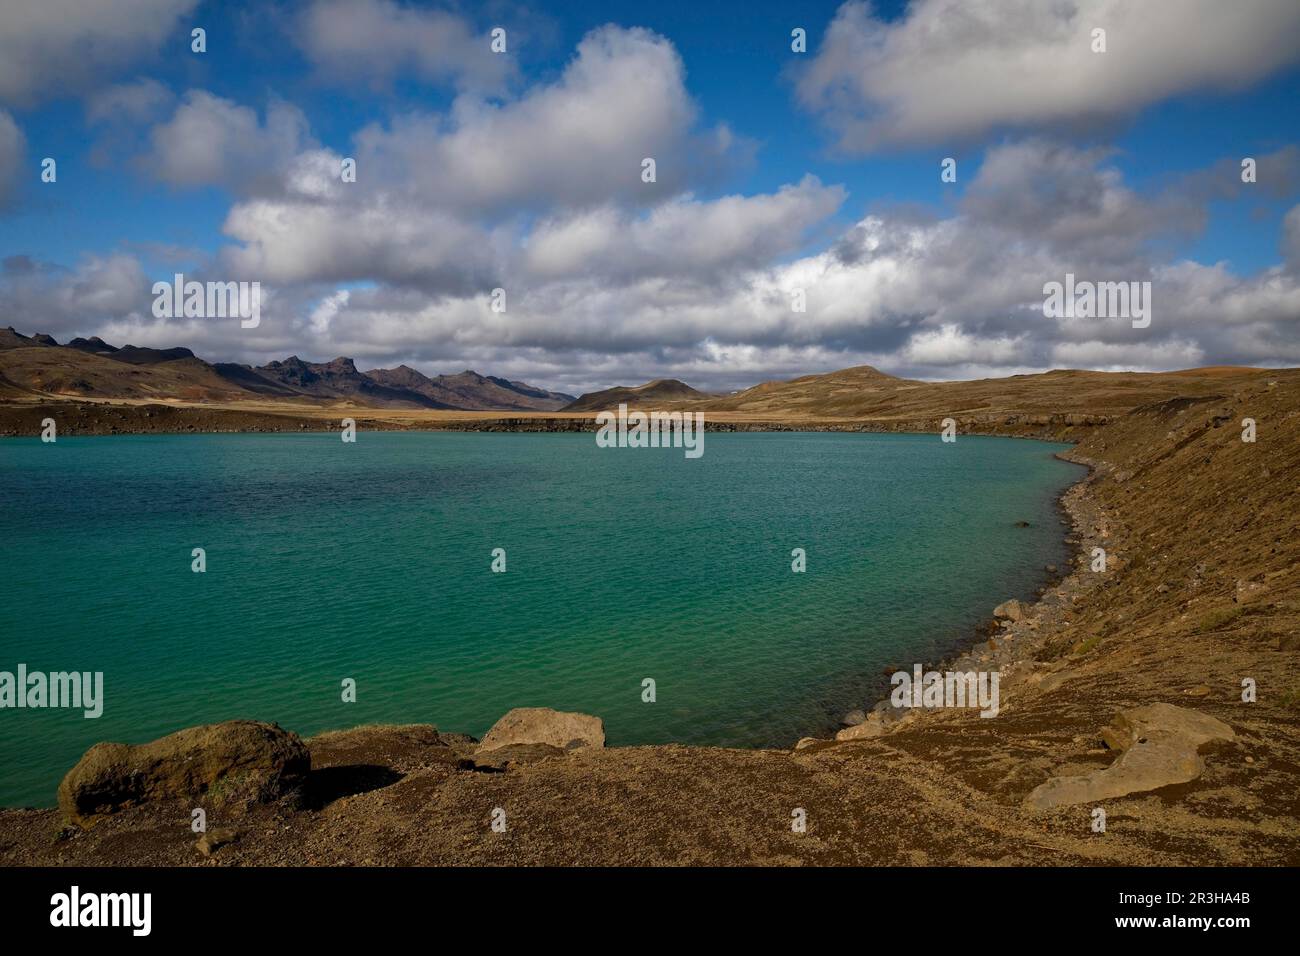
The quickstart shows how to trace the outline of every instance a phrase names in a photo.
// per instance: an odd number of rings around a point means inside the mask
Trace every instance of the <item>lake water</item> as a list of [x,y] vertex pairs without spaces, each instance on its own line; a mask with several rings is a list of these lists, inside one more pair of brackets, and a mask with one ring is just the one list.
[[[0,805],[53,806],[57,783],[89,745],[102,740],[145,741],[186,726],[238,717],[269,720],[303,734],[373,722],[423,722],[479,736],[511,706],[546,706],[601,715],[611,744],[669,742],[788,747],[801,735],[828,730],[846,710],[868,704],[886,666],[938,660],[1008,597],[1028,597],[1066,553],[1053,500],[1082,470],[1052,457],[1064,446],[1018,439],[821,433],[707,434],[704,457],[688,461],[680,449],[600,449],[590,434],[361,433],[352,445],[333,434],[143,436],[0,441],[0,671],[103,671],[106,704],[99,720],[73,710],[0,709]],[[807,550],[807,573],[791,573],[793,548]],[[190,570],[195,547],[206,549],[206,573]],[[490,570],[496,547],[506,550],[506,573]],[[342,702],[343,679],[356,680],[357,701]],[[656,681],[656,702],[641,701],[644,678]]]

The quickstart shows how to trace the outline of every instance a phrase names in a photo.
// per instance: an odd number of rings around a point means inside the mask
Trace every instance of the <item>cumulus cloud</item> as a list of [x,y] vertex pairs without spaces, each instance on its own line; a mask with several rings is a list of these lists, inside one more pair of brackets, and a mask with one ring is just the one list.
[[[511,296],[507,314],[492,313],[486,293],[429,298],[386,288],[356,290],[318,316],[314,335],[347,348],[402,355],[414,365],[490,357],[552,370],[550,384],[575,389],[618,379],[672,374],[714,388],[738,387],[765,378],[868,363],[898,374],[929,378],[1016,373],[1059,366],[1167,369],[1202,364],[1272,364],[1300,362],[1300,278],[1283,265],[1239,277],[1225,266],[1166,259],[1126,234],[1135,229],[1151,241],[1184,227],[1183,211],[1160,218],[1162,204],[1137,197],[1116,177],[1102,153],[1039,142],[1008,144],[988,156],[989,179],[949,218],[929,219],[874,213],[854,225],[824,251],[783,263],[720,267],[707,285],[689,255],[659,260],[643,274],[628,274],[625,261],[605,260],[599,251],[614,236],[633,260],[650,242],[654,213],[636,222],[600,211],[559,229],[543,222],[523,246],[530,280]],[[1089,281],[1151,282],[1152,327],[1134,330],[1130,320],[1045,318],[1043,285],[1070,273]],[[1002,171],[1025,167],[1041,170],[1056,168],[1106,186],[1097,197],[1062,197],[1056,187],[1030,193],[1038,198],[1037,215],[1019,196],[998,202]],[[564,238],[563,254],[536,259],[536,244],[554,240]],[[807,311],[792,310],[792,297],[802,290]],[[1108,234],[1123,256],[1105,247]],[[1059,217],[1059,229],[1042,227]]]
[[360,80],[377,86],[387,86],[400,74],[410,74],[432,83],[453,82],[463,88],[498,93],[514,73],[514,58],[491,52],[486,31],[478,32],[461,16],[446,11],[416,7],[383,0],[316,0],[303,11],[295,31],[300,47],[322,75],[340,81]]
[[528,274],[543,278],[583,275],[601,276],[612,282],[634,277],[665,276],[706,280],[718,277],[718,272],[759,267],[797,248],[808,230],[834,213],[846,198],[842,186],[824,187],[816,177],[809,176],[796,185],[786,185],[772,195],[730,196],[705,202],[687,196],[664,203],[641,217],[611,205],[544,222],[529,235],[523,261]]
[[[1247,11],[1219,0],[1076,0],[1046,4],[1040,0],[913,0],[899,18],[890,22],[876,16],[870,3],[854,1],[840,7],[812,61],[796,75],[796,88],[801,103],[824,116],[846,152],[866,152],[892,144],[934,143],[978,136],[993,130],[1125,117],[1150,104],[1191,90],[1237,90],[1300,57],[1300,6],[1290,0],[1254,0]],[[1106,53],[1092,52],[1092,30],[1106,30]]]
[[1008,335],[983,338],[966,331],[954,324],[947,324],[935,329],[923,330],[912,336],[900,354],[909,362],[921,366],[950,366],[979,364],[1004,367],[1019,362],[1026,351],[1027,332],[1013,337]]
[[418,286],[429,291],[461,293],[496,286],[495,264],[486,231],[437,210],[416,211],[384,195],[372,202],[348,207],[306,201],[254,200],[238,203],[228,215],[223,231],[243,245],[229,249],[225,258],[237,274],[279,282],[374,280]]
[[283,170],[310,142],[307,120],[297,106],[274,99],[266,109],[264,123],[253,109],[201,90],[188,91],[171,118],[150,130],[151,148],[144,160],[146,167],[162,181],[175,186],[225,185],[243,194],[278,180]]
[[[1286,215],[1281,238],[1283,261],[1252,276],[1163,254],[1158,240],[1185,227],[1185,212],[1131,191],[1102,152],[1033,140],[991,149],[965,197],[946,219],[893,211],[868,214],[814,254],[797,255],[798,235],[836,211],[844,196],[812,178],[765,195],[702,200],[679,195],[643,211],[607,203],[538,219],[529,225],[484,223],[404,202],[405,194],[352,192],[337,179],[338,155],[310,149],[291,162],[274,196],[245,198],[233,206],[225,229],[237,242],[204,268],[220,277],[263,281],[263,322],[257,331],[205,320],[155,320],[149,312],[148,283],[138,262],[122,256],[89,260],[70,273],[13,265],[0,283],[0,307],[8,314],[49,316],[49,328],[151,345],[186,344],[211,357],[261,362],[293,351],[320,360],[347,353],[365,365],[409,364],[433,372],[473,367],[576,392],[660,375],[723,391],[763,380],[866,363],[913,378],[955,378],[1067,367],[1169,369],[1200,364],[1300,364],[1300,274],[1295,258],[1300,206]],[[1070,273],[1085,281],[1151,282],[1151,327],[1135,330],[1129,320],[1048,318],[1043,315],[1043,285]],[[1020,170],[1032,170],[1042,187],[1019,193],[1011,186]],[[490,289],[507,288],[508,310],[491,310]],[[1075,177],[1095,187],[1076,194],[1067,185]],[[806,311],[791,308],[797,292],[806,299]]]
[[88,91],[117,72],[158,51],[165,41],[187,42],[176,30],[179,21],[196,7],[198,0],[41,0],[37,2],[7,2],[0,5],[0,100],[24,107],[47,97]]
[[1128,260],[1156,236],[1192,233],[1205,225],[1205,207],[1180,190],[1142,197],[1123,183],[1121,171],[1108,163],[1111,151],[1099,148],[1077,148],[1038,139],[1002,145],[988,152],[960,205],[968,216],[997,227],[1032,235],[1046,244],[1099,259]]
[[[736,162],[740,144],[726,127],[696,130],[697,109],[687,90],[683,64],[671,42],[645,29],[608,26],[589,33],[579,44],[575,55],[556,82],[534,85],[518,98],[504,103],[460,96],[450,116],[410,115],[363,129],[357,136],[359,174],[375,182],[408,183],[426,199],[452,209],[483,210],[593,205],[612,199],[645,204],[675,194]],[[656,183],[643,182],[641,165],[646,157],[656,161]]]
[[111,323],[150,311],[149,281],[139,261],[131,255],[116,254],[108,256],[87,256],[76,268],[68,269],[36,261],[27,256],[12,256],[0,262],[0,309],[7,317],[7,323],[21,328],[39,320],[40,328],[27,330],[47,332],[56,336],[80,334],[86,330],[105,327]]
[[[339,174],[343,157],[328,149],[311,147],[280,163],[266,161],[307,138],[297,123],[268,116],[264,129],[250,110],[206,94],[191,93],[173,120],[155,130],[155,167],[170,182],[202,182],[241,166],[230,152],[238,147],[278,170],[274,188],[262,188],[233,205],[222,228],[237,244],[224,255],[233,270],[283,282],[373,280],[455,295],[583,274],[614,282],[654,275],[713,280],[722,269],[750,269],[797,248],[807,230],[837,210],[845,194],[810,178],[769,195],[698,200],[688,190],[709,182],[732,158],[734,143],[724,129],[700,131],[677,52],[668,41],[646,30],[603,27],[585,37],[561,76],[503,104],[462,96],[450,116],[401,116],[386,127],[368,126],[356,135],[357,182],[344,184]],[[649,155],[657,164],[656,182],[643,182],[641,161]]]
[[1152,344],[1110,343],[1096,341],[1059,343],[1051,350],[1052,364],[1058,367],[1087,369],[1105,371],[1125,371],[1137,366],[1170,369],[1198,367],[1204,363],[1205,351],[1193,341],[1176,338]]

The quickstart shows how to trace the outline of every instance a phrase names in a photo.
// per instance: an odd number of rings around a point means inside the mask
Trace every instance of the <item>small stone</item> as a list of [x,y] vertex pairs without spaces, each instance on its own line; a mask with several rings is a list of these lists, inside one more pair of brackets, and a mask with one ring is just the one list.
[[1237,580],[1236,587],[1235,602],[1239,604],[1251,603],[1265,596],[1268,592],[1268,586],[1262,583]]
[[856,726],[862,723],[867,719],[864,711],[859,709],[848,712],[840,721],[842,727],[851,727]]
[[211,857],[217,850],[226,845],[236,842],[239,838],[238,831],[228,828],[218,828],[206,832],[199,838],[195,845],[196,849],[205,857]]
[[1206,685],[1199,685],[1182,691],[1184,695],[1194,697],[1203,697],[1208,696],[1211,692],[1211,688]]

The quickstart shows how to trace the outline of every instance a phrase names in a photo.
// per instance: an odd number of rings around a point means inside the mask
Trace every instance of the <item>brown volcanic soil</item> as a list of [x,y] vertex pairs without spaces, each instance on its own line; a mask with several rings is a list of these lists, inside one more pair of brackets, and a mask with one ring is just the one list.
[[[1081,549],[1078,568],[1038,604],[1031,620],[1008,627],[971,658],[1003,669],[1002,712],[988,721],[967,710],[915,714],[878,738],[815,744],[794,752],[673,746],[591,749],[494,772],[462,768],[472,743],[439,737],[428,728],[363,728],[314,738],[312,799],[306,809],[265,808],[209,826],[234,826],[241,838],[207,860],[194,849],[188,807],[144,807],[124,812],[85,833],[62,833],[57,810],[0,810],[0,862],[8,864],[842,864],[1300,864],[1300,371],[1184,374],[1184,382],[1144,379],[1147,401],[1102,426],[1060,426],[1088,431],[1072,456],[1096,465],[1090,480],[1066,496]],[[1237,739],[1204,748],[1205,773],[1190,783],[1105,801],[1107,833],[1092,834],[1087,804],[1034,813],[1023,806],[1025,795],[1049,777],[1103,768],[1116,758],[1100,741],[1100,731],[1121,710],[1162,701],[1212,716],[1232,725]],[[1088,571],[1088,549],[1100,541],[1112,558],[1106,573]],[[1001,414],[1037,416],[1035,396],[1025,396]],[[493,834],[488,819],[496,806],[506,810],[509,830]],[[791,833],[791,810],[807,810],[808,833]],[[1241,420],[1258,421],[1258,441],[1241,442]],[[1241,702],[1242,679],[1258,682],[1258,702]],[[997,425],[1031,432],[1055,425]]]

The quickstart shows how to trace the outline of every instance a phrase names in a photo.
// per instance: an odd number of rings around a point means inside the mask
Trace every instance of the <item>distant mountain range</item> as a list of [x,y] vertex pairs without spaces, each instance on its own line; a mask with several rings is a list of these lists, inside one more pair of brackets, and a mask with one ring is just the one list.
[[102,398],[219,403],[299,404],[383,408],[593,413],[623,405],[644,410],[692,410],[741,419],[779,421],[822,420],[870,421],[880,424],[934,422],[950,416],[978,424],[1096,425],[1142,404],[1180,397],[1210,397],[1241,381],[1271,379],[1275,372],[1241,367],[1214,367],[1159,373],[1068,370],[973,381],[929,382],[894,377],[867,365],[761,384],[725,395],[704,393],[674,379],[658,379],[639,386],[618,386],[575,397],[471,371],[431,377],[407,366],[359,371],[350,357],[314,364],[294,356],[262,366],[205,362],[185,348],[114,347],[98,338],[76,339],[62,345],[48,335],[24,335],[11,328],[0,329],[0,400]]
[[49,334],[24,335],[11,328],[0,329],[0,396],[11,398],[27,395],[144,399],[168,398],[195,401],[279,400],[318,403],[351,403],[367,407],[481,410],[555,411],[573,403],[573,396],[471,371],[431,377],[405,365],[359,372],[351,358],[341,357],[325,363],[309,363],[295,356],[259,367],[230,363],[207,363],[185,347],[163,349],[110,345],[98,337],[74,339],[62,346]]

